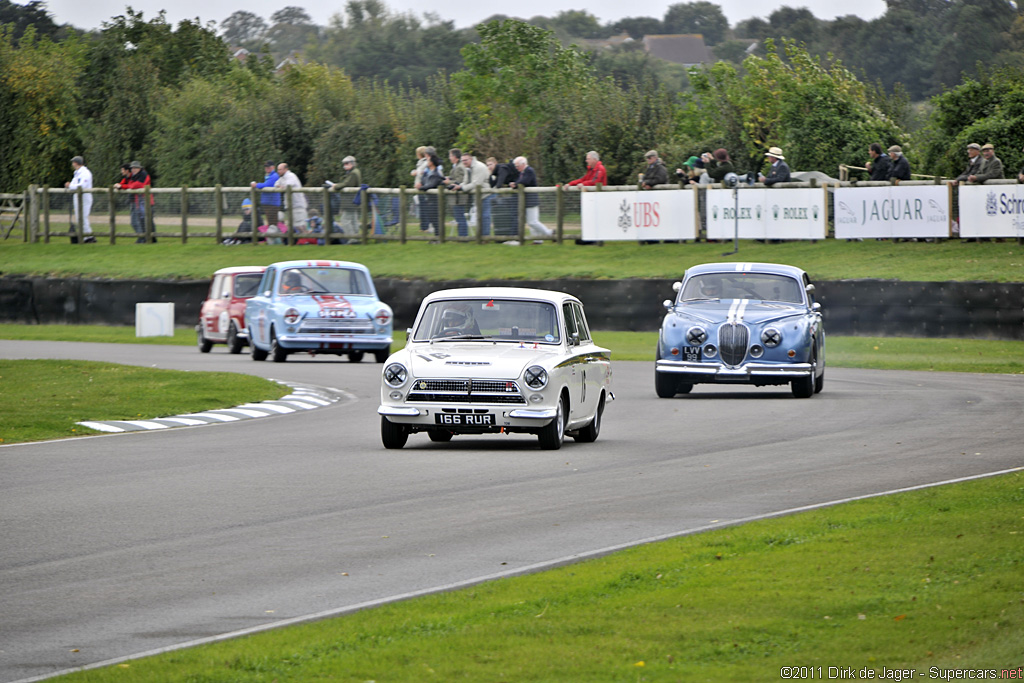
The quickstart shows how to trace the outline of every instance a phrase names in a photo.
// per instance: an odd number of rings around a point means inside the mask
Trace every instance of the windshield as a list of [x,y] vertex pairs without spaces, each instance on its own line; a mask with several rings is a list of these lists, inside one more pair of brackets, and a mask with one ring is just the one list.
[[234,295],[237,297],[251,297],[255,295],[258,289],[258,286],[262,278],[262,273],[255,273],[251,274],[244,274],[236,275],[234,281]]
[[297,267],[284,270],[279,282],[278,293],[284,295],[307,294],[316,293],[350,295],[369,295],[371,291],[366,275],[363,271],[334,267]]
[[462,299],[458,300],[441,300],[430,303],[423,312],[413,336],[413,341],[426,341],[440,339],[476,339],[549,343],[560,343],[560,337],[556,307],[549,303],[517,300],[481,299]]
[[801,284],[794,278],[782,275],[758,273],[730,272],[728,273],[710,273],[691,277],[685,284],[680,296],[680,301],[687,301],[717,299],[752,299],[790,303],[803,303]]

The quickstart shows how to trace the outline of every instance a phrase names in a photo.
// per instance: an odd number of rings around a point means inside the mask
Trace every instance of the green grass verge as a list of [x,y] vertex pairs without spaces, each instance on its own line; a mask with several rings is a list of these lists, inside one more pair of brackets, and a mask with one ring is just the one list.
[[459,591],[420,598],[338,618],[71,675],[55,680],[123,683],[153,680],[213,683],[243,681],[591,681],[777,681],[785,667],[823,667],[815,678],[828,679],[828,667],[868,668],[891,681],[893,669],[915,669],[915,680],[947,669],[1018,669],[1024,608],[1020,579],[1024,566],[1024,473],[877,498],[652,544],[535,575],[491,582]]
[[[1024,373],[1024,342],[994,340],[898,338],[828,336],[827,362],[830,367],[1019,374]],[[0,339],[186,345],[195,344],[195,332],[190,328],[176,328],[174,337],[151,337],[137,338],[133,327],[0,324]],[[597,343],[612,350],[613,360],[653,361],[658,332],[595,331],[594,336]],[[405,330],[395,330],[393,349],[401,348],[405,343]],[[224,348],[215,346],[216,351]]]
[[725,257],[721,253],[732,245],[700,243],[643,245],[629,242],[610,242],[602,246],[583,246],[570,243],[514,247],[497,244],[454,243],[438,244],[389,242],[365,245],[273,247],[240,245],[228,247],[197,241],[182,245],[165,238],[155,245],[118,244],[72,245],[66,243],[36,244],[0,241],[0,272],[6,275],[81,276],[98,278],[207,279],[217,268],[241,265],[263,265],[282,260],[305,258],[326,258],[356,261],[367,265],[375,276],[433,280],[472,279],[541,280],[563,278],[619,279],[628,278],[679,278],[687,267],[698,263],[740,260],[784,263],[802,267],[816,279],[880,278],[913,281],[961,281],[1024,282],[1024,247],[1015,241],[970,243],[951,241],[936,243],[898,243],[890,241],[847,242],[843,240],[767,244],[743,240],[738,255]]
[[139,419],[174,415],[235,406],[249,402],[276,399],[290,393],[290,389],[274,382],[256,377],[224,372],[183,372],[87,361],[61,360],[0,360],[0,444],[70,437],[94,432],[75,423],[85,420]]

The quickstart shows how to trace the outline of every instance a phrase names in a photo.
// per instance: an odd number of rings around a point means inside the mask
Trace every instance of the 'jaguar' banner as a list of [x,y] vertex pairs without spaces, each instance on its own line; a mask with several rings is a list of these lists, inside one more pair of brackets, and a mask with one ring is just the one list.
[[736,190],[724,189],[708,189],[706,195],[707,239],[731,240],[737,232],[740,239],[824,239],[827,235],[826,188],[749,188],[741,187]]
[[581,197],[582,225],[582,239],[590,241],[634,240],[691,240],[696,238],[699,223],[696,211],[696,192],[690,191],[587,191]]
[[948,238],[951,234],[951,196],[947,185],[907,186],[891,186],[836,188],[834,196],[834,213],[835,237],[841,239],[872,238]]

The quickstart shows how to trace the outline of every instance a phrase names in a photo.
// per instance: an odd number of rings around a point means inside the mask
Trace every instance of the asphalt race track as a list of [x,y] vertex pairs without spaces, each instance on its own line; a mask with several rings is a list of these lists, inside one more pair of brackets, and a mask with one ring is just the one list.
[[0,682],[17,680],[389,597],[464,582],[669,534],[809,505],[1024,466],[1024,376],[827,370],[824,392],[808,400],[793,399],[787,388],[707,387],[668,401],[655,398],[652,363],[614,362],[615,401],[606,411],[602,434],[595,444],[566,443],[560,451],[540,451],[533,436],[457,437],[448,445],[415,434],[403,451],[386,451],[380,446],[377,409],[380,364],[294,355],[286,363],[256,362],[217,347],[208,355],[189,347],[0,341],[0,358],[85,358],[184,370],[227,370],[345,390],[346,399],[322,409],[242,422],[0,447]]

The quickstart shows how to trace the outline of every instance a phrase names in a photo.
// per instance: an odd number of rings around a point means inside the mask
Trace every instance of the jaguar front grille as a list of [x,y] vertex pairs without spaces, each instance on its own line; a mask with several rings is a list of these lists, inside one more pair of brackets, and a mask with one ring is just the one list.
[[746,356],[749,337],[749,330],[745,325],[726,323],[719,328],[719,347],[722,360],[728,365],[735,366],[740,365]]

